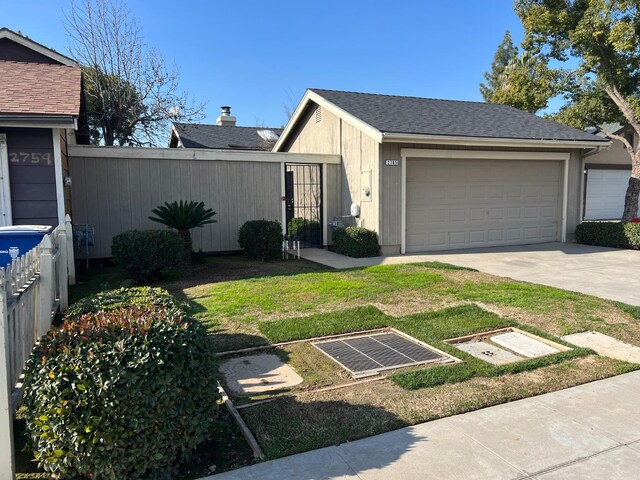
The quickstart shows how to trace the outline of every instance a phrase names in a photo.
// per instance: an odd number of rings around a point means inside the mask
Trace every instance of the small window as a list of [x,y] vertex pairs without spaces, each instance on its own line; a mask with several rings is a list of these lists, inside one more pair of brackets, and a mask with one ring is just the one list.
[[320,123],[322,120],[322,107],[318,105],[315,111],[315,119],[316,123]]

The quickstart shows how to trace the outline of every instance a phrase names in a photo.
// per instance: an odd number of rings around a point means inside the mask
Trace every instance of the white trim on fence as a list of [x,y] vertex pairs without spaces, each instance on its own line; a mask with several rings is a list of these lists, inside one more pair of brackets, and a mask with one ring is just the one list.
[[78,158],[148,159],[171,160],[222,161],[247,162],[264,162],[277,163],[281,162],[290,163],[341,164],[341,155],[294,153],[288,153],[264,151],[244,151],[188,148],[152,148],[130,147],[118,147],[75,145],[68,145],[68,155]]

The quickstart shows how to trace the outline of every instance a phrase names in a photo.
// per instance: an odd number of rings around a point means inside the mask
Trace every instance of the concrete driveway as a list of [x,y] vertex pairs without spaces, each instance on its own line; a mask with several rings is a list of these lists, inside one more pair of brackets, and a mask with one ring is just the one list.
[[303,250],[303,257],[336,268],[351,268],[361,266],[438,261],[473,268],[486,273],[528,282],[556,287],[640,306],[640,251],[624,250],[565,243],[547,243],[527,246],[501,247],[380,257],[365,259],[352,259],[326,251],[317,249]]

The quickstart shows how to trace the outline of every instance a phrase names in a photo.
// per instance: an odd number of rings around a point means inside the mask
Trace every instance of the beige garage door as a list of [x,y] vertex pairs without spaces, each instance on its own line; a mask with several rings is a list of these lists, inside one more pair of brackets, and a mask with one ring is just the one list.
[[540,243],[558,240],[561,221],[562,189],[562,163],[557,161],[422,159],[407,159],[406,252],[469,248],[476,247]]

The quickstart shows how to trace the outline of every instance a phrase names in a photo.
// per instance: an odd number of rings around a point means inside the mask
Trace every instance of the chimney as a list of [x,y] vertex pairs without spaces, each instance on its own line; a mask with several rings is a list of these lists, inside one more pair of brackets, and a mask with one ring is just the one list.
[[221,106],[221,112],[220,116],[216,119],[216,124],[220,126],[236,126],[236,117],[231,115],[231,106]]

